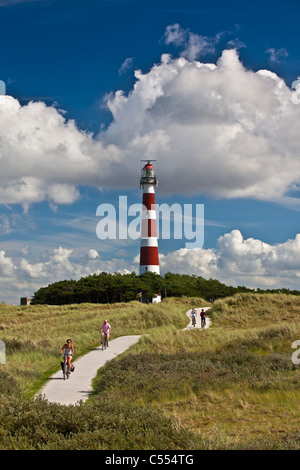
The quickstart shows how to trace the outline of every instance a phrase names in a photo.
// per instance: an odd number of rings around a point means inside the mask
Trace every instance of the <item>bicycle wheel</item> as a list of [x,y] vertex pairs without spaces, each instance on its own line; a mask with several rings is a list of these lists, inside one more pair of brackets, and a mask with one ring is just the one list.
[[69,369],[67,361],[67,359],[64,364],[63,372],[63,376],[64,380],[68,379],[69,377]]

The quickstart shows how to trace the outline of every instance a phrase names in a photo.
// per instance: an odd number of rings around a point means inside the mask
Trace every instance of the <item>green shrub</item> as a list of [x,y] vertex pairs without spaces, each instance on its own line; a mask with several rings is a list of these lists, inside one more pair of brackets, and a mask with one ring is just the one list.
[[196,448],[201,440],[188,431],[174,424],[173,420],[164,416],[161,412],[149,408],[132,406],[128,403],[122,403],[111,398],[95,400],[93,404],[73,406],[62,406],[55,404],[50,404],[41,398],[24,401],[9,399],[0,399],[0,420],[1,424],[0,449],[52,449],[61,450],[65,449],[86,450],[124,450],[155,449],[170,450],[174,449]]

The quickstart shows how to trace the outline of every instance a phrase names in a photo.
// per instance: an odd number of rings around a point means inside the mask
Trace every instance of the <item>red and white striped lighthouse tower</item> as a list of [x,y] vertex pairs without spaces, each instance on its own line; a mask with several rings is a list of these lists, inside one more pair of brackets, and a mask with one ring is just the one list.
[[141,174],[140,185],[143,189],[143,209],[142,213],[141,236],[140,261],[140,275],[148,271],[160,274],[158,248],[155,201],[155,188],[158,184],[151,161],[156,161],[154,160],[147,160],[142,170]]

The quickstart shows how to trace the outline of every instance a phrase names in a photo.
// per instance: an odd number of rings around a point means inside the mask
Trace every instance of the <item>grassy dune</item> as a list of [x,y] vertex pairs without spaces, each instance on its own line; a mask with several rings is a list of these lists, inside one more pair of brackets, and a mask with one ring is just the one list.
[[[291,363],[292,342],[300,338],[300,297],[281,295],[239,294],[234,297],[216,301],[210,313],[214,325],[208,330],[181,330],[188,322],[185,312],[190,307],[207,305],[202,299],[168,299],[158,305],[143,306],[136,302],[103,306],[87,304],[61,307],[2,307],[0,314],[0,338],[6,342],[8,363],[0,368],[0,448],[89,449],[300,449],[299,429],[300,367]],[[106,316],[113,325],[113,337],[125,334],[145,334],[140,342],[124,354],[116,358],[99,371],[94,381],[94,394],[87,403],[78,407],[67,407],[49,404],[43,400],[23,399],[33,393],[49,373],[58,367],[57,351],[67,336],[72,337],[77,354],[81,355],[99,342],[98,326]]]
[[282,294],[238,294],[233,297],[229,297],[225,299],[216,301],[213,309],[214,327],[222,327],[222,329],[246,329],[254,327],[283,324],[300,321],[300,300],[298,296]]
[[200,447],[208,449],[269,449],[300,448],[300,420],[299,409],[300,387],[300,366],[293,365],[291,358],[292,352],[291,345],[294,340],[300,338],[300,298],[282,295],[263,296],[240,294],[234,297],[216,302],[210,313],[213,320],[213,328],[205,331],[180,331],[172,326],[167,331],[157,330],[155,335],[144,337],[134,354],[121,357],[101,371],[96,381],[97,398],[107,396],[130,401],[140,406],[150,406],[175,419],[179,426],[184,426],[201,439]]
[[[101,397],[93,403],[72,407],[50,404],[44,400],[31,398],[49,375],[59,368],[58,351],[67,337],[71,337],[74,343],[76,358],[99,344],[99,327],[106,317],[112,325],[112,339],[120,335],[133,334],[145,334],[150,335],[158,329],[163,329],[165,325],[173,325],[175,329],[182,328],[189,322],[184,312],[190,307],[191,299],[174,300],[168,299],[164,304],[154,305],[145,305],[135,302],[125,304],[103,305],[86,304],[57,307],[40,306],[16,307],[1,305],[0,312],[0,339],[6,343],[7,365],[0,365],[0,449],[76,449],[80,450],[127,449],[174,449],[195,448],[199,446],[197,437],[192,433],[180,427],[171,419],[149,407],[140,407],[118,399]],[[203,299],[192,299],[192,304],[204,303]]]
[[[136,302],[113,304],[85,304],[61,306],[33,306],[19,307],[0,305],[0,339],[5,342],[7,353],[7,364],[1,367],[18,381],[22,390],[28,395],[33,395],[47,377],[60,367],[58,353],[67,338],[72,338],[75,350],[75,359],[82,355],[100,343],[99,328],[105,318],[109,320],[112,327],[111,339],[119,336],[135,334],[149,334],[154,329],[163,325],[171,324],[178,328],[184,327],[188,319],[183,315],[183,311],[189,308],[190,300],[186,299],[181,302],[177,302],[170,299],[163,304],[153,305],[144,305]],[[198,302],[205,302],[200,298]]]

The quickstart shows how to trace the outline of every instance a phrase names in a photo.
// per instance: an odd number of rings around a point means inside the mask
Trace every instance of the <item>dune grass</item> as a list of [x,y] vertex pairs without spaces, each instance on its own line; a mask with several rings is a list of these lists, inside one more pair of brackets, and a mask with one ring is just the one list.
[[258,437],[279,439],[288,432],[296,436],[300,429],[299,408],[299,369],[292,364],[289,339],[283,344],[280,327],[271,341],[269,333],[271,329],[264,329],[240,335],[236,333],[223,339],[221,331],[204,332],[198,331],[177,333],[173,332],[173,347],[172,352],[163,346],[164,339],[156,337],[155,343],[152,338],[144,338],[144,350],[134,354],[129,354],[110,364],[101,371],[97,379],[97,399],[109,396],[141,406],[151,406],[155,409],[163,411],[205,441],[205,448],[228,448],[232,446],[245,446],[246,442],[254,440]]
[[222,327],[222,329],[244,329],[268,325],[274,325],[278,323],[282,323],[300,321],[300,298],[296,296],[284,294],[245,294],[241,293],[231,297],[218,300],[214,303],[212,312],[214,321],[214,327]]
[[[240,295],[217,302],[210,312],[213,322],[213,329],[181,331],[171,326],[166,330],[156,330],[155,334],[142,338],[134,352],[121,357],[100,371],[95,382],[96,398],[109,396],[142,406],[160,410],[200,438],[202,448],[211,449],[251,448],[262,449],[300,448],[300,442],[298,437],[300,428],[299,401],[300,395],[300,366],[295,366],[291,360],[293,340],[300,338],[300,299],[287,296],[256,296]],[[261,305],[260,318],[256,318],[257,305]]]
[[[154,329],[163,325],[173,325],[177,328],[183,328],[187,323],[187,319],[184,315],[184,311],[189,307],[190,299],[184,299],[180,302],[168,298],[163,304],[147,305],[136,302],[113,304],[85,304],[61,306],[31,306],[19,307],[0,305],[0,340],[4,341],[6,346],[7,364],[1,368],[15,377],[21,388],[27,396],[33,396],[43,383],[55,370],[59,370],[60,364],[58,353],[67,338],[71,338],[75,349],[74,360],[100,344],[99,328],[106,317],[112,326],[111,339],[124,335],[149,334]],[[197,301],[204,302],[201,298]]]
[[[67,337],[71,337],[74,343],[76,358],[100,343],[99,327],[106,317],[112,325],[112,338],[122,335],[133,334],[150,334],[165,327],[183,328],[188,322],[185,312],[190,306],[190,299],[175,300],[169,299],[162,304],[154,305],[143,305],[137,302],[126,304],[104,305],[85,304],[56,307],[41,306],[19,307],[0,306],[0,338],[6,343],[7,365],[0,365],[0,449],[169,449],[195,448],[199,446],[198,439],[190,432],[180,427],[171,419],[149,407],[139,407],[118,399],[99,397],[99,401],[75,407],[69,407],[50,404],[41,398],[34,400],[30,398],[42,384],[43,380],[59,367],[58,351]],[[204,303],[203,299],[192,299],[196,303]]]
[[[184,312],[191,307],[208,305],[201,299],[166,299],[161,304],[145,306],[138,303],[98,306],[87,304],[77,306],[16,308],[12,311],[4,307],[0,319],[0,336],[7,344],[8,364],[0,368],[0,448],[85,449],[300,449],[299,429],[300,367],[292,363],[292,342],[300,337],[300,298],[284,295],[239,294],[216,302],[209,313],[214,325],[208,330],[181,330],[189,322]],[[57,367],[57,351],[67,336],[71,336],[78,355],[99,343],[98,328],[105,316],[112,324],[114,337],[125,334],[143,334],[142,339],[129,350],[100,369],[94,381],[94,394],[88,402],[78,407],[66,407],[50,404],[41,399],[35,401],[22,398],[33,393],[44,377]]]

